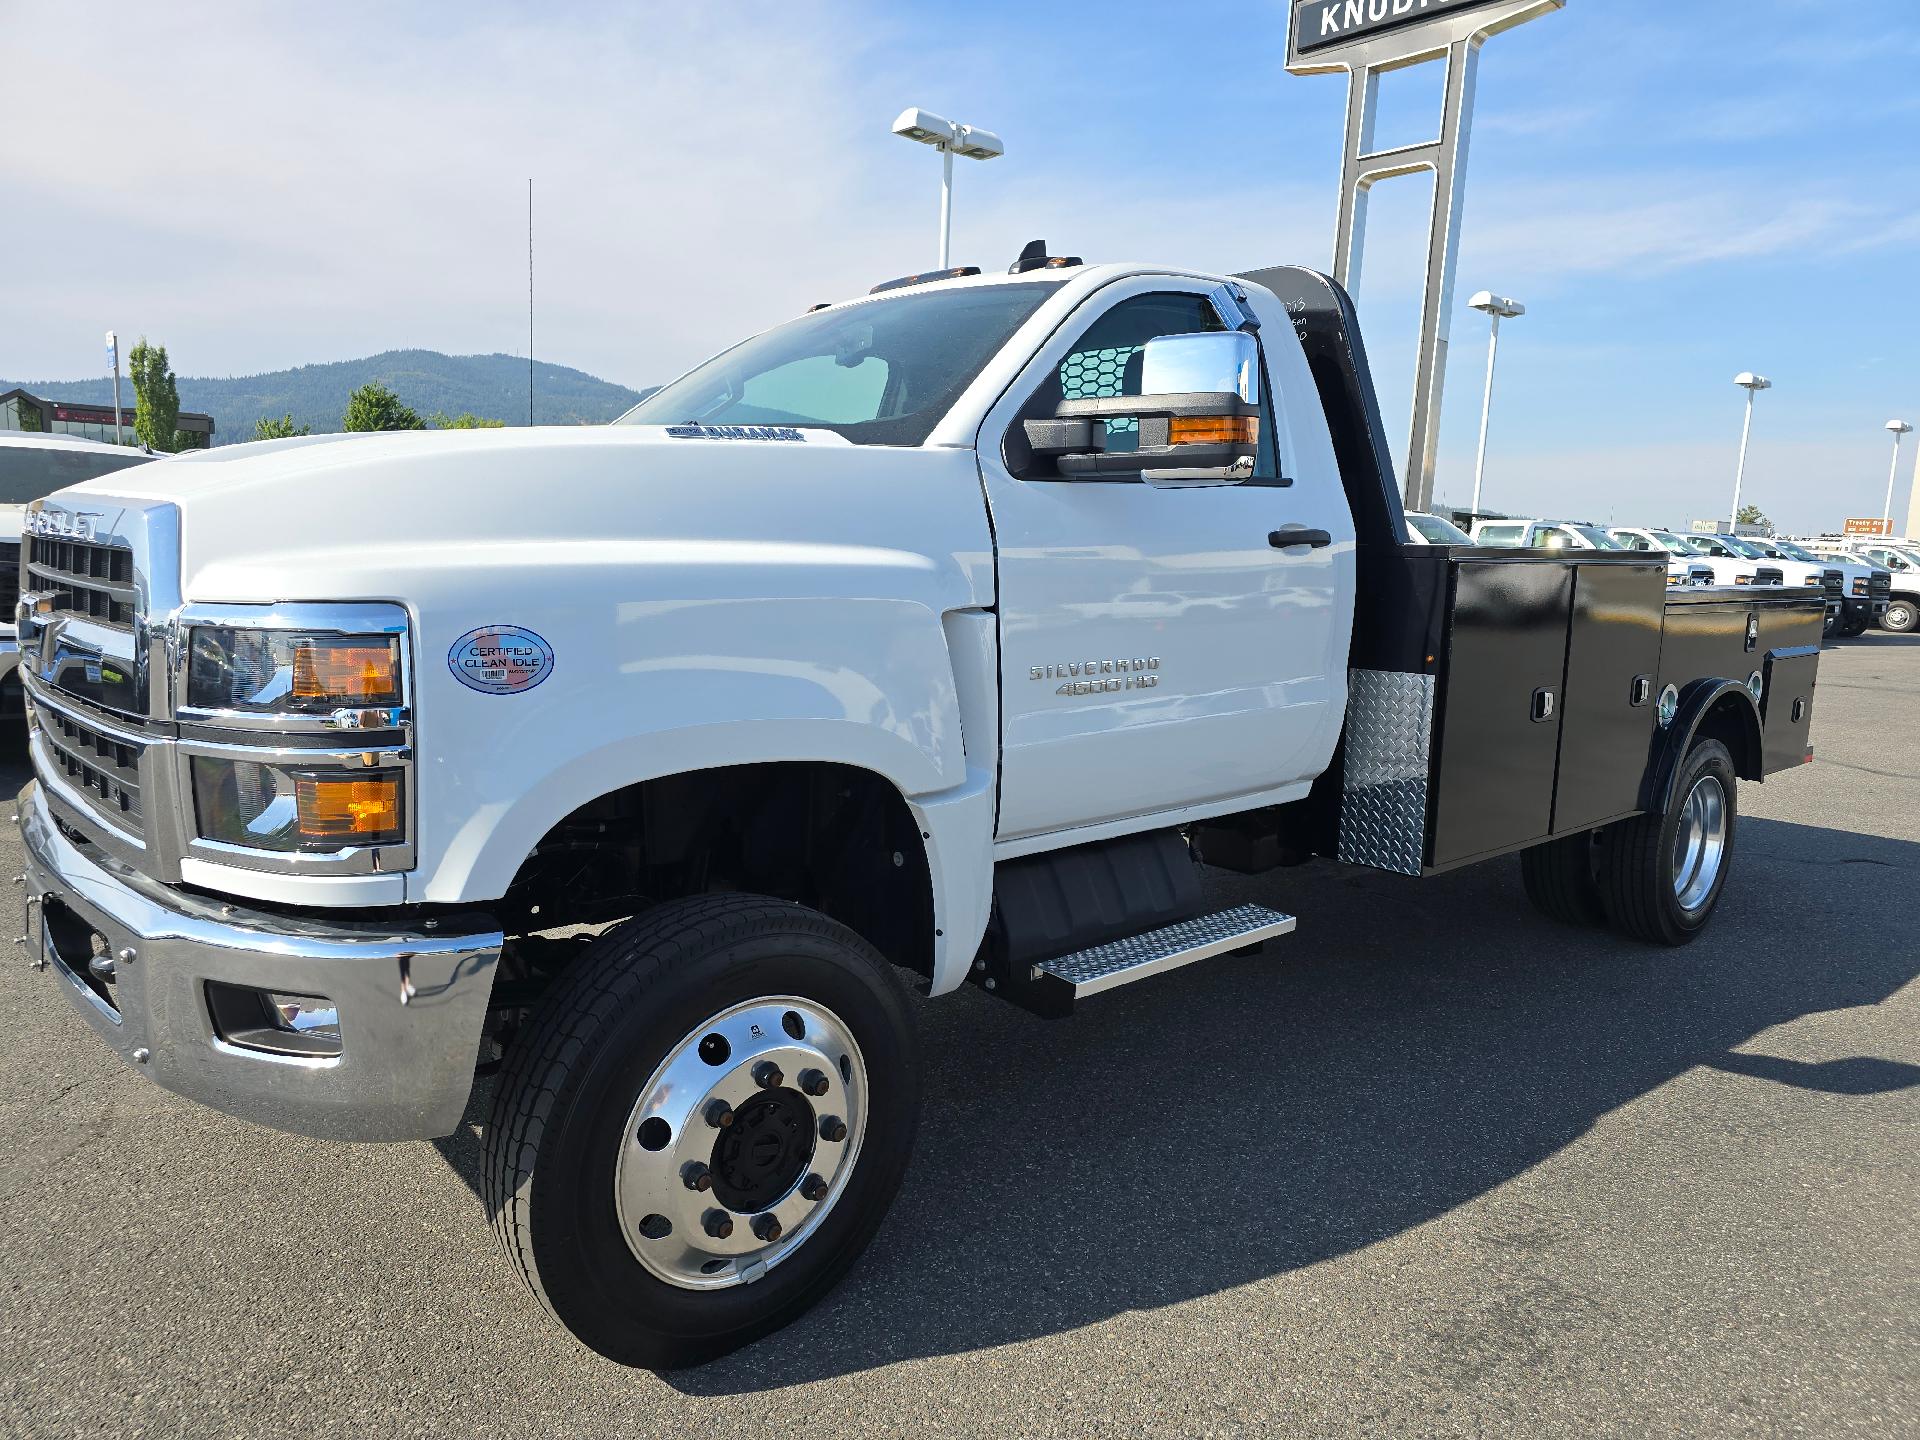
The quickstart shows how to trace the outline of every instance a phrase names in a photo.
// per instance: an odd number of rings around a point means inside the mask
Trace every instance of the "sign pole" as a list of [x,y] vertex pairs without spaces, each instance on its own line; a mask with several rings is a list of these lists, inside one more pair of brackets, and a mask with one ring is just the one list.
[[109,330],[105,336],[113,381],[113,398],[114,420],[116,433],[115,444],[126,444],[122,419],[120,366],[116,332]]
[[[1566,0],[1380,0],[1292,0],[1286,68],[1296,76],[1345,72],[1349,79],[1333,277],[1352,294],[1359,286],[1368,193],[1379,180],[1429,172],[1434,178],[1420,334],[1403,493],[1408,509],[1427,510],[1431,504],[1462,216],[1464,211],[1467,155],[1480,49],[1489,37],[1564,7]],[[1379,151],[1373,147],[1380,75],[1438,59],[1447,62],[1445,96],[1438,138],[1432,141]]]

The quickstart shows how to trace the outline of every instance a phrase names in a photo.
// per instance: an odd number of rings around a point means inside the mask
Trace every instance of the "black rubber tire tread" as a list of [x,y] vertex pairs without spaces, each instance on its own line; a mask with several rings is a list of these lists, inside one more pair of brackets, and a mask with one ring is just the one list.
[[1564,924],[1587,927],[1602,925],[1607,919],[1594,870],[1592,833],[1583,832],[1529,848],[1520,854],[1523,884],[1530,903],[1545,917]]
[[[562,1120],[555,1110],[594,1058],[593,1039],[613,1017],[648,1005],[650,995],[662,990],[735,940],[774,928],[790,933],[802,929],[841,947],[871,970],[870,980],[883,1005],[896,1013],[908,1055],[917,1062],[917,1044],[906,990],[888,963],[861,937],[836,921],[797,904],[758,895],[718,894],[670,901],[601,935],[548,990],[504,1057],[484,1138],[482,1196],[502,1248],[534,1296],[555,1320],[587,1344],[619,1362],[661,1368],[700,1363],[789,1321],[831,1287],[831,1280],[787,1312],[722,1343],[669,1341],[661,1346],[617,1354],[570,1324],[544,1286],[536,1255],[531,1199],[542,1139]],[[903,1172],[914,1124],[892,1139],[899,1172]],[[838,1269],[850,1266],[878,1224],[878,1216]],[[917,1063],[911,1075],[910,1114],[918,1121]],[[880,1201],[882,1215],[900,1179],[895,1172]],[[768,1289],[771,1280],[761,1280],[751,1290]]]
[[1915,617],[1906,624],[1897,628],[1886,623],[1886,616],[1882,618],[1879,627],[1892,633],[1909,633],[1920,628],[1920,605],[1903,597],[1896,600],[1889,610],[1888,615],[1898,618],[1902,613]]
[[[1722,894],[1734,858],[1737,829],[1737,781],[1730,752],[1719,740],[1699,740],[1687,755],[1675,779],[1672,802],[1666,813],[1639,815],[1610,825],[1601,834],[1598,868],[1599,890],[1608,920],[1621,934],[1647,943],[1675,947],[1689,943],[1704,930]],[[1671,849],[1680,811],[1700,771],[1710,764],[1717,765],[1726,794],[1729,828],[1720,881],[1700,911],[1691,916],[1681,911],[1671,883]]]

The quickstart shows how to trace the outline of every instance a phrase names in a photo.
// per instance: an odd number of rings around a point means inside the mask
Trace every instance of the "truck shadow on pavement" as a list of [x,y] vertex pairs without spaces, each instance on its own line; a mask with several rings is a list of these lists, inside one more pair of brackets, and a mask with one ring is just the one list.
[[[1748,817],[1728,894],[1709,935],[1683,951],[1658,950],[1542,921],[1527,907],[1511,860],[1422,881],[1324,866],[1212,883],[1216,904],[1259,899],[1302,914],[1300,931],[1257,956],[1220,960],[1097,998],[1067,1022],[1040,1022],[974,989],[921,1007],[926,1087],[922,1126],[906,1185],[874,1245],[836,1293],[790,1328],[709,1366],[664,1377],[685,1394],[718,1395],[772,1389],[925,1356],[968,1352],[1086,1326],[1127,1311],[1187,1301],[1358,1250],[1445,1214],[1543,1162],[1610,1113],[1693,1068],[1847,1098],[1920,1085],[1920,1068],[1864,1054],[1810,1061],[1742,1049],[1767,1029],[1812,1013],[1877,1004],[1920,974],[1920,947],[1896,941],[1920,866],[1920,844]],[[477,1193],[487,1086],[442,1152]],[[1835,879],[1863,860],[1886,880],[1835,904]]]

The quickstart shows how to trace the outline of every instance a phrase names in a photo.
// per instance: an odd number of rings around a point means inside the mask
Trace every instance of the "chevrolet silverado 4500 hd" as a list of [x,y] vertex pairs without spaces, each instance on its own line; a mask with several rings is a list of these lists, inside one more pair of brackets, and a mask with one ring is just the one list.
[[64,490],[30,507],[19,616],[35,781],[21,794],[32,955],[136,1072],[179,1094],[272,1127],[353,1140],[444,1136],[461,1121],[478,1069],[498,1069],[486,1132],[487,1198],[506,1255],[561,1325],[610,1358],[658,1367],[701,1361],[798,1317],[867,1245],[902,1179],[921,1098],[909,974],[933,997],[969,983],[1049,1017],[1114,987],[1286,935],[1293,916],[1259,904],[1206,913],[1199,866],[1255,872],[1319,858],[1419,876],[1518,852],[1532,902],[1554,919],[1679,946],[1709,923],[1737,850],[1737,785],[1807,761],[1823,606],[1819,590],[1667,586],[1663,555],[1410,545],[1352,304],[1329,279],[1289,266],[1233,277],[1027,255],[1004,277],[945,272],[814,311],[721,353],[606,427],[318,436],[193,453]]

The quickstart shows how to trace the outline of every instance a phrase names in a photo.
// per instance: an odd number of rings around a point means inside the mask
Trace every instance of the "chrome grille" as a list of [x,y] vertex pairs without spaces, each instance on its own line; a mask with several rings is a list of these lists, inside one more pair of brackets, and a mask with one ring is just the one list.
[[28,537],[23,576],[28,588],[52,594],[52,612],[80,615],[114,627],[132,629],[135,601],[132,551],[122,546],[44,536]]
[[140,758],[145,748],[142,744],[126,741],[86,724],[51,706],[40,706],[37,715],[40,730],[46,742],[54,769],[84,794],[89,804],[106,818],[124,827],[138,828],[141,818]]

